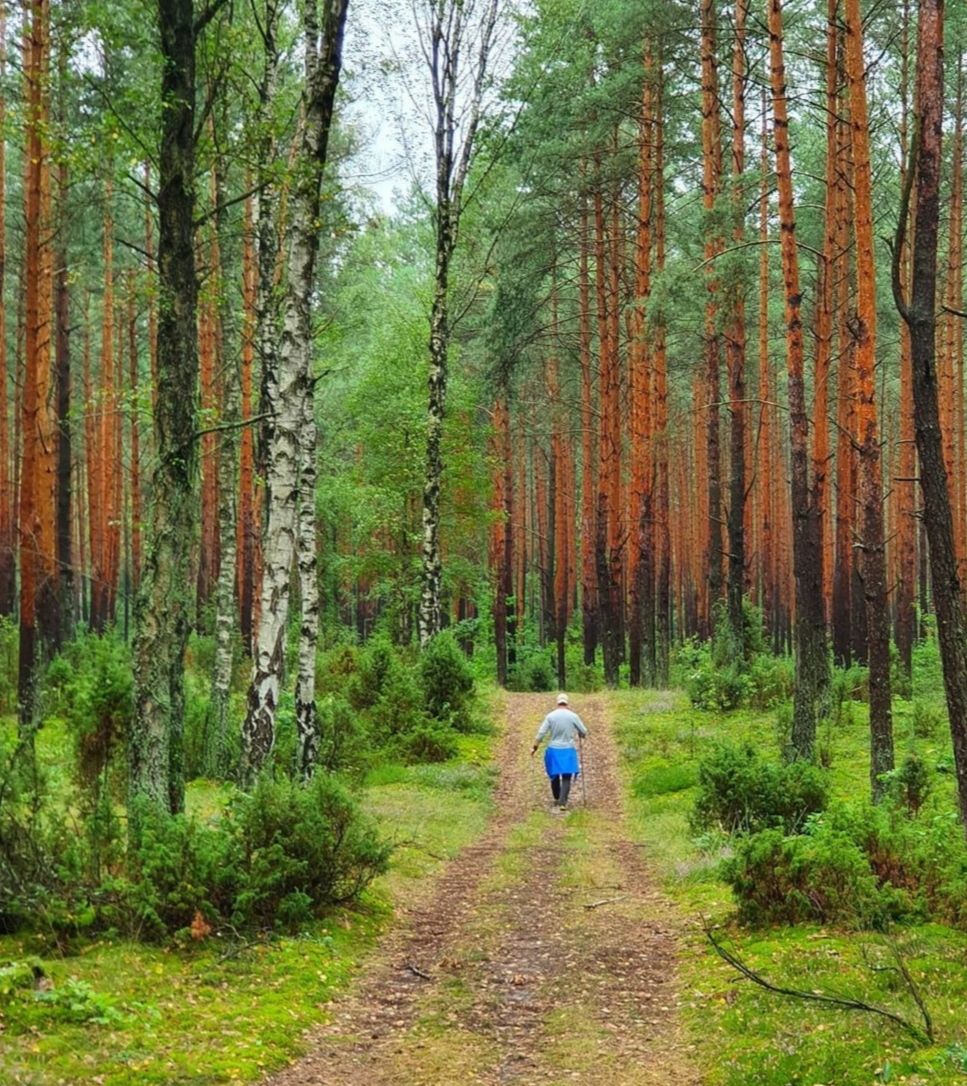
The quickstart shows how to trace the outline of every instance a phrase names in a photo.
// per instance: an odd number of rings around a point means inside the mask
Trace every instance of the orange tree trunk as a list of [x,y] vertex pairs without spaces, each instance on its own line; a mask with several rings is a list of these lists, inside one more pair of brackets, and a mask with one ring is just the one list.
[[52,304],[49,149],[45,136],[48,121],[49,41],[49,0],[33,0],[24,50],[24,76],[27,119],[24,202],[25,285],[24,338],[24,367],[21,408],[22,452],[19,512],[19,540],[21,579],[18,693],[20,726],[29,731],[35,723],[35,682],[44,640],[50,632],[56,587],[55,530],[56,423],[51,407],[51,350]]
[[582,608],[584,659],[586,665],[594,665],[598,639],[598,625],[597,580],[594,545],[595,541],[595,495],[596,491],[594,465],[595,425],[591,347],[589,260],[590,235],[587,195],[581,195],[579,253],[579,347],[581,375],[582,476],[581,525]]
[[[900,337],[900,422],[898,470],[893,480],[896,509],[897,553],[897,575],[895,605],[895,639],[900,660],[908,676],[912,670],[912,654],[916,633],[915,597],[917,572],[916,535],[916,443],[914,425],[913,385],[909,326],[901,320]],[[909,122],[909,0],[904,0],[901,48],[901,146],[906,148]],[[900,257],[901,285],[905,291],[909,289],[909,243],[905,242]],[[901,190],[906,187],[906,161],[904,157],[900,175]]]
[[[6,140],[0,137],[0,615],[11,615],[16,605],[16,553],[15,549],[16,519],[13,496],[13,475],[10,436],[6,309],[5,304],[6,260]],[[7,77],[6,4],[0,2],[0,132],[6,132],[6,81]]]
[[719,287],[716,259],[722,250],[722,242],[712,221],[722,173],[722,155],[716,58],[716,15],[715,0],[701,0],[701,27],[703,203],[706,215],[704,255],[707,263],[707,297],[705,311],[705,331],[706,373],[704,393],[705,401],[707,485],[707,551],[708,609],[705,622],[710,626],[723,588],[723,563],[720,428],[720,337],[718,329]]
[[[734,650],[744,654],[743,598],[745,586],[746,546],[746,404],[745,381],[746,349],[745,314],[745,284],[735,268],[729,278],[727,309],[726,352],[729,392],[730,440],[730,473],[728,525],[729,544],[727,597],[729,622]],[[745,158],[746,27],[748,0],[737,0],[735,7],[735,37],[733,57],[733,92],[732,189],[731,194],[734,242],[741,244],[744,238],[744,195],[742,186]]]
[[892,728],[888,612],[879,429],[875,393],[876,294],[869,134],[861,17],[859,0],[845,0],[846,22],[846,54],[852,131],[857,275],[857,306],[852,330],[856,342],[857,412],[860,464],[860,494],[862,513],[862,545],[858,554],[866,604],[869,654],[871,760],[870,768],[871,788],[874,799],[882,798],[886,785],[884,775],[894,768]]
[[811,502],[808,472],[808,419],[805,405],[803,336],[795,212],[792,182],[782,24],[781,0],[768,0],[768,22],[770,46],[770,80],[772,89],[785,313],[790,422],[791,487],[790,500],[793,523],[793,568],[795,580],[795,641],[796,671],[792,739],[795,755],[811,759],[815,742],[817,712],[826,694],[829,680],[826,653],[826,635],[822,601],[821,548],[816,511]]
[[631,485],[629,519],[631,611],[629,634],[630,683],[635,685],[654,683],[655,670],[653,536],[651,418],[652,410],[650,324],[646,327],[646,308],[651,289],[653,152],[653,64],[648,46],[644,62],[645,73],[639,129],[638,210],[635,251],[635,303],[629,347],[630,360],[629,389],[631,421]]

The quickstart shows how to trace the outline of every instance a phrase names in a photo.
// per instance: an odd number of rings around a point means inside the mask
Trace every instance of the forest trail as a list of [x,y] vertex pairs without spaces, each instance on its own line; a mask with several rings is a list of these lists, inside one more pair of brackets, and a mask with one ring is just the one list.
[[492,1086],[572,1083],[644,1086],[697,1084],[676,1012],[677,919],[650,877],[628,835],[622,807],[616,748],[603,698],[576,697],[574,706],[589,726],[585,809],[580,782],[572,790],[573,809],[568,815],[552,812],[540,755],[528,757],[533,733],[553,701],[546,695],[506,695],[506,728],[498,747],[501,772],[495,795],[496,809],[483,836],[447,867],[428,897],[403,914],[351,991],[333,1006],[331,1019],[311,1035],[309,1055],[266,1081],[271,1086],[455,1086],[460,1082]]

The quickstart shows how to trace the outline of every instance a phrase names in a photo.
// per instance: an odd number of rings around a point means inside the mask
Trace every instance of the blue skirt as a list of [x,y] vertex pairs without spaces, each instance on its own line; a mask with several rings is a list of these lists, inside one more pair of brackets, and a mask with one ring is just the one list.
[[563,748],[557,748],[547,747],[544,758],[547,775],[551,778],[565,774],[576,776],[579,772],[579,763],[577,750],[573,747]]

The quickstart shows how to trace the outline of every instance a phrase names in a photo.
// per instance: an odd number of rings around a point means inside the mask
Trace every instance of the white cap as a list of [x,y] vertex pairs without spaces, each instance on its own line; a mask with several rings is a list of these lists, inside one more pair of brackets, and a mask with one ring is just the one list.
[[568,696],[564,693],[559,693],[556,700],[557,705],[568,705],[569,701]]

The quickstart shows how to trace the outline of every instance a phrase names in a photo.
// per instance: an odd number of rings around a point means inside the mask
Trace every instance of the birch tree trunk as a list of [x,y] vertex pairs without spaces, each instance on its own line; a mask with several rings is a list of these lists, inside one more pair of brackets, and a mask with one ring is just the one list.
[[[292,190],[283,307],[283,319],[276,381],[267,387],[263,409],[273,417],[266,449],[266,512],[260,618],[248,698],[248,711],[243,727],[243,776],[249,779],[263,767],[275,743],[275,721],[282,679],[292,571],[297,542],[297,505],[300,467],[304,456],[300,434],[306,425],[306,400],[312,396],[309,369],[311,354],[310,300],[314,284],[319,230],[320,186],[325,165],[334,99],[339,77],[347,0],[323,0],[322,25],[315,0],[303,9],[303,34],[305,45],[305,88],[303,94],[303,127],[298,168]],[[300,757],[313,744],[304,742],[300,731]],[[310,436],[314,461],[315,429]],[[318,599],[313,607],[318,622]],[[301,682],[298,697],[306,692]],[[313,580],[315,574],[313,537]]]
[[300,583],[301,617],[295,707],[297,735],[297,771],[304,780],[311,776],[318,757],[319,738],[315,699],[315,673],[319,623],[319,595],[317,561],[315,504],[317,469],[317,430],[312,379],[306,379],[303,400],[304,417],[300,435],[300,467],[297,557]]
[[[227,428],[221,433],[217,456],[218,488],[218,547],[220,564],[215,593],[215,628],[216,646],[213,670],[211,708],[206,737],[207,747],[205,754],[206,770],[211,776],[222,777],[228,771],[227,720],[233,660],[233,632],[236,612],[235,602],[237,552],[237,507],[239,456],[240,374],[235,355],[223,350],[223,356],[229,355],[224,369],[221,420]],[[216,212],[212,252],[212,273],[214,277],[215,304],[221,312],[222,343],[229,325],[230,311],[222,277],[220,254],[220,236],[223,226],[223,215]],[[223,203],[222,186],[217,168],[212,177],[212,201],[217,210]]]

